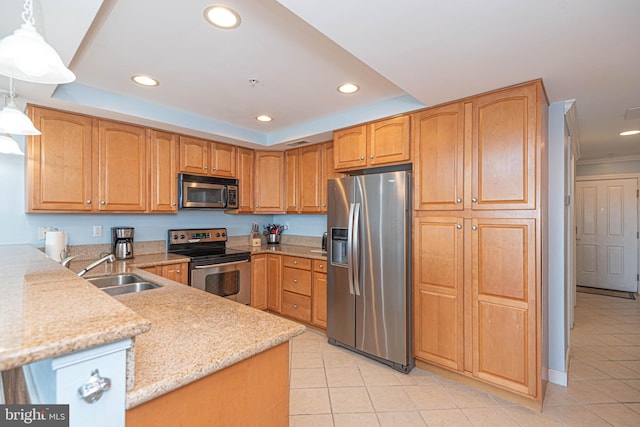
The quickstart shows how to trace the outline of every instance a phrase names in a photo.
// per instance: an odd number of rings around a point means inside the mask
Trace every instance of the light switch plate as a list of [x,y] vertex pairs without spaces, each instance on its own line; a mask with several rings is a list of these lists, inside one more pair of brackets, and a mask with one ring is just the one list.
[[93,237],[101,237],[102,235],[102,226],[100,225],[94,225],[93,228]]
[[38,236],[39,240],[45,240],[45,236],[46,232],[54,230],[53,229],[53,227],[48,226],[44,226],[42,227],[38,227]]

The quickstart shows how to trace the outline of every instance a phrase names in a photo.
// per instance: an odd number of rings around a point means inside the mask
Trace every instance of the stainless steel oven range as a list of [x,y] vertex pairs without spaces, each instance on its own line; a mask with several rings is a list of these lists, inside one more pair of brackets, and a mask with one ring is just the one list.
[[168,230],[167,252],[189,257],[189,285],[195,288],[248,305],[250,301],[251,266],[250,261],[250,252],[226,247],[227,237],[227,230],[223,228],[213,228],[209,229],[190,229]]

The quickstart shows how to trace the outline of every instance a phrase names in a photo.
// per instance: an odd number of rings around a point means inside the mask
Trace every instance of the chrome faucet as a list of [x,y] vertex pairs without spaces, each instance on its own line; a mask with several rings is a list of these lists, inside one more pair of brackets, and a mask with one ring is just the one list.
[[107,262],[111,263],[115,261],[115,256],[111,253],[107,255],[92,263],[88,265],[83,269],[79,272],[76,274],[81,277],[89,271],[94,268],[103,263],[109,261]]

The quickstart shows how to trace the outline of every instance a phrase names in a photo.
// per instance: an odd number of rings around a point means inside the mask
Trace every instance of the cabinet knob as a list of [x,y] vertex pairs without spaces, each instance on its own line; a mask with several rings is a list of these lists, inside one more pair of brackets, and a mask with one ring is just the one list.
[[319,208],[319,205],[316,205],[317,208]]
[[91,204],[91,200],[89,199],[90,200],[86,200],[86,204]]
[[172,202],[172,206],[176,206],[177,205],[176,202]]
[[105,205],[107,203],[103,200],[101,200],[100,203],[101,205]]
[[295,303],[293,306],[294,309],[297,309],[298,307],[297,303],[296,305]]
[[260,208],[260,206],[258,205],[256,205],[256,208]]
[[297,261],[293,261],[293,264],[296,265],[299,263]]
[[293,283],[298,283],[298,279],[293,279]]
[[319,264],[319,268],[322,269],[324,268],[323,264]]
[[458,204],[462,203],[462,199],[460,198],[458,198],[454,201]]
[[217,169],[217,167],[213,167],[213,171],[216,171]]
[[208,166],[204,166],[204,168],[202,169],[207,170],[208,168]]
[[111,384],[110,378],[100,377],[98,368],[92,371],[88,382],[81,386],[78,390],[79,395],[88,403],[92,404],[99,400],[104,392],[110,390]]
[[180,274],[181,272],[180,268],[179,270],[178,268],[176,271],[177,274]]
[[370,155],[370,159],[374,159],[374,155]]
[[474,203],[476,203],[478,201],[477,198],[474,197],[470,200]]
[[461,224],[457,224],[456,227],[458,229],[462,229],[462,225]]
[[361,161],[365,159],[364,156],[361,156],[360,159]]
[[326,207],[326,204],[324,203],[321,205],[324,207]]
[[472,226],[472,230],[475,231],[477,230],[477,226],[473,225],[475,226]]

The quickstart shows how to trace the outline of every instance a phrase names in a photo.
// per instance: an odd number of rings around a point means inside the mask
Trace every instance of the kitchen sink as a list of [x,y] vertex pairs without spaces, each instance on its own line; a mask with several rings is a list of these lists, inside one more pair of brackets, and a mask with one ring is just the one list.
[[108,294],[113,296],[130,293],[135,293],[151,289],[162,287],[162,285],[154,283],[134,274],[120,274],[116,275],[106,276],[91,278],[86,279],[95,286],[101,289]]

